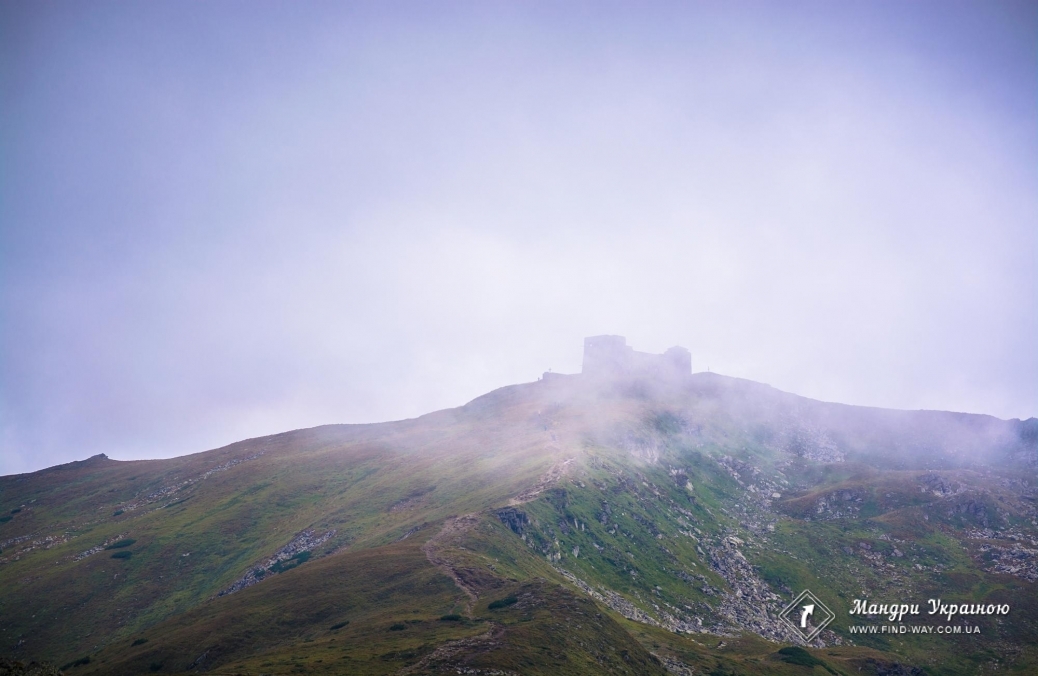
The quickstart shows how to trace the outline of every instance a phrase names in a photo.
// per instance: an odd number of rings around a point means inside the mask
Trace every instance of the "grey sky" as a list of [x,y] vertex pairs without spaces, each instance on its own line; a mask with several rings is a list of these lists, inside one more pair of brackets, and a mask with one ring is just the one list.
[[536,379],[543,370],[578,372],[583,336],[618,332],[640,351],[658,352],[676,343],[691,349],[694,368],[749,378],[813,398],[877,406],[960,410],[1023,418],[1038,414],[1038,301],[1038,4],[983,1],[974,3],[194,3],[2,2],[0,14],[0,474],[29,471],[102,452],[121,459],[193,453],[247,437],[324,423],[382,421],[455,406],[497,386]]

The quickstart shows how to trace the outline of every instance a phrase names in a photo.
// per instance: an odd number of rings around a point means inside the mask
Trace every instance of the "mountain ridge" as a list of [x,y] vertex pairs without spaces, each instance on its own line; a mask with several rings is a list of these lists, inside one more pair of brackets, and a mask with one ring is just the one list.
[[[401,425],[423,421],[435,416],[445,416],[460,410],[469,410],[475,405],[515,389],[535,385],[543,381],[539,380],[499,387],[458,406],[435,410],[415,417],[367,423],[326,423],[314,426],[291,429],[276,433],[243,439],[209,449],[166,458],[139,458],[125,460],[110,457],[105,453],[99,453],[84,459],[71,461],[33,471],[1,476],[0,478],[23,476],[56,469],[72,467],[98,459],[116,462],[140,462],[172,460],[221,451],[239,445],[293,434],[328,429],[353,428],[368,428],[391,425]],[[690,378],[717,378],[724,382],[775,393],[807,403],[837,409],[848,409],[858,412],[872,412],[893,417],[900,415],[932,415],[951,420],[993,421],[1019,427],[1022,433],[1028,433],[1033,436],[1038,435],[1038,417],[1022,418],[1000,418],[992,414],[936,409],[905,409],[827,401],[804,396],[749,379],[705,371],[691,374]],[[550,373],[552,378],[577,379],[581,374]]]
[[[884,664],[939,673],[972,673],[990,651],[1025,671],[1038,663],[1027,642],[1035,636],[1038,608],[1017,600],[1013,627],[994,627],[938,665],[934,646],[917,637],[904,648],[883,637],[862,639],[849,633],[849,588],[861,579],[871,592],[920,593],[945,589],[980,600],[1032,593],[1038,567],[1034,506],[1037,447],[1028,431],[1037,421],[1006,421],[978,414],[882,409],[820,402],[749,381],[708,373],[677,377],[626,373],[610,379],[564,374],[493,390],[459,407],[386,423],[327,425],[244,440],[210,451],[164,460],[119,461],[97,456],[28,474],[0,477],[0,507],[10,518],[0,524],[0,654],[48,659],[75,673],[339,673],[343,641],[349,644],[350,673],[599,673],[683,673],[682,668],[727,673],[801,673],[779,646],[800,646],[835,673],[882,673]],[[777,618],[782,606],[803,585],[823,594],[840,617],[813,642],[802,641]],[[379,571],[392,569],[423,584],[374,604]],[[294,587],[314,599],[282,617],[273,596]],[[323,592],[322,571],[351,571]],[[602,632],[623,648],[631,662],[594,637]],[[233,608],[248,608],[259,620],[243,621]],[[545,654],[536,641],[559,642]],[[420,591],[435,580],[436,595]]]

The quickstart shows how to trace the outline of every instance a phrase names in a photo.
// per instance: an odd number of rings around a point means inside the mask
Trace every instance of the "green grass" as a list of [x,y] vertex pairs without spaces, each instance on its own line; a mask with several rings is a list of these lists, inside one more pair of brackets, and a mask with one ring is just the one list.
[[777,651],[782,661],[796,665],[811,667],[818,665],[824,666],[825,662],[815,657],[806,650],[798,646],[788,646]]
[[[0,654],[16,649],[60,664],[91,656],[75,673],[184,673],[208,650],[205,667],[228,673],[390,673],[428,663],[446,643],[493,635],[493,646],[471,650],[464,668],[531,673],[665,673],[662,657],[695,667],[697,673],[796,674],[810,667],[783,661],[782,646],[752,636],[722,639],[706,634],[678,635],[628,621],[582,594],[558,570],[565,570],[598,589],[616,593],[647,614],[712,619],[729,585],[706,552],[727,537],[738,537],[753,573],[782,597],[808,587],[825,597],[839,617],[831,627],[847,639],[848,605],[865,590],[877,600],[909,593],[919,598],[1009,599],[1013,618],[962,642],[876,639],[826,652],[807,648],[813,668],[853,674],[870,663],[924,665],[932,674],[965,672],[994,660],[1023,674],[1034,665],[1038,618],[1033,584],[984,572],[978,542],[963,535],[980,521],[974,512],[947,512],[950,502],[919,489],[920,470],[892,451],[930,423],[899,426],[868,410],[821,415],[819,404],[716,378],[704,378],[682,391],[642,384],[594,392],[543,383],[501,389],[462,408],[385,425],[333,426],[246,441],[207,453],[160,461],[119,462],[94,459],[0,481],[5,514],[0,532]],[[1014,525],[1035,538],[1027,511],[1004,482],[1035,476],[997,455],[989,473],[951,468],[944,474],[984,495],[989,521]],[[829,429],[852,461],[827,465],[781,451],[794,404],[798,419]],[[447,548],[458,576],[480,593],[474,602],[420,550],[450,516],[479,514],[476,526],[453,539]],[[275,564],[258,584],[226,597],[217,594],[272,558],[302,531],[336,534],[322,545]],[[519,535],[494,515],[564,461],[570,461],[560,480],[510,507],[529,519]],[[767,515],[755,510],[754,472],[744,468],[737,479],[718,461],[726,456],[755,469],[783,495]],[[862,498],[856,516],[819,516],[818,501],[843,490]],[[951,447],[977,448],[979,436],[956,427]],[[95,552],[112,540],[113,558]],[[921,468],[937,451],[919,454]]]

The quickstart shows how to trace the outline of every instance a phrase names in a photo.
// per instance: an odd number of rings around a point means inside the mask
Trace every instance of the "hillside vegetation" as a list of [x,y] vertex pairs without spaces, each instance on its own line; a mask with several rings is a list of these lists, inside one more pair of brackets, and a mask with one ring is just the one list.
[[[246,441],[172,460],[120,462],[102,456],[0,481],[0,654],[24,664],[43,659],[70,674],[601,674],[951,674],[1038,673],[1038,420],[1006,421],[979,415],[870,409],[811,401],[755,383],[709,374],[667,381],[560,376],[497,390],[461,407],[406,421],[368,425],[333,425]],[[850,615],[855,599],[922,604],[923,616],[903,619],[905,625],[970,626],[969,634],[852,634],[852,625],[891,625],[885,618]],[[808,644],[777,615],[807,587],[836,614],[836,619]],[[947,619],[924,615],[927,599],[1011,606],[1005,615]]]

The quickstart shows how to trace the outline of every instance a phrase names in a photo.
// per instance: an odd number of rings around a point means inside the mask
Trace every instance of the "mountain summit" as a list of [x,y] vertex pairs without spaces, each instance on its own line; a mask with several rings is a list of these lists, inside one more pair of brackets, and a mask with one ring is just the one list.
[[625,337],[612,335],[585,338],[582,372],[587,377],[604,377],[619,378],[636,376],[658,378],[678,378],[691,375],[691,355],[687,349],[675,346],[660,355],[637,352],[627,345]]
[[[1038,671],[1038,423],[969,414],[875,409],[814,401],[745,380],[692,371],[689,351],[675,347],[658,356],[636,352],[618,335],[587,338],[582,372],[501,388],[461,406],[409,420],[367,425],[331,425],[238,442],[223,448],[169,460],[121,462],[102,456],[0,481],[0,656],[51,661],[70,674],[212,673],[227,674],[805,674],[961,674],[995,668],[1017,674]],[[924,609],[891,622],[879,608],[897,602]],[[927,615],[930,598],[956,612]],[[806,589],[813,611],[802,615]]]

